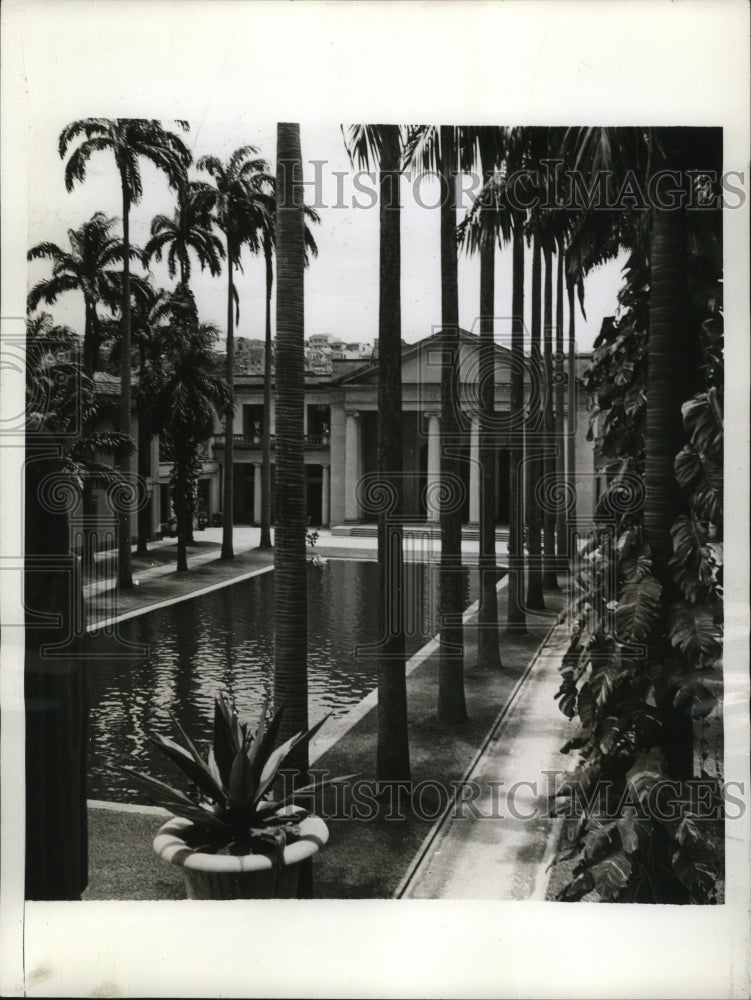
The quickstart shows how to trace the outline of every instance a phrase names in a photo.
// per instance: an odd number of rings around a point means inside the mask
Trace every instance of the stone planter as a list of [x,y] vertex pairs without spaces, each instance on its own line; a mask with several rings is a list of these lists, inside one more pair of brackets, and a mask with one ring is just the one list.
[[301,837],[286,846],[284,853],[284,866],[276,879],[270,858],[259,853],[241,856],[208,854],[193,850],[184,840],[185,831],[193,825],[189,820],[177,817],[170,820],[161,827],[154,840],[154,851],[164,860],[183,869],[187,898],[209,900],[275,898],[297,898],[300,863],[315,854],[328,841],[328,827],[318,816],[308,816],[300,824]]

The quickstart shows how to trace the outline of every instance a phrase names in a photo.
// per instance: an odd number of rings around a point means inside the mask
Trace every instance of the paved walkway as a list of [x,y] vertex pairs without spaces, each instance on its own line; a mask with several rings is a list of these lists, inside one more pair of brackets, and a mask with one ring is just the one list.
[[570,722],[558,712],[554,698],[560,682],[559,663],[567,646],[565,625],[553,628],[516,687],[465,778],[465,790],[455,806],[432,830],[395,895],[401,898],[544,900],[560,821],[548,817],[548,796],[555,784],[555,772],[563,770],[566,762],[559,749],[570,736]]

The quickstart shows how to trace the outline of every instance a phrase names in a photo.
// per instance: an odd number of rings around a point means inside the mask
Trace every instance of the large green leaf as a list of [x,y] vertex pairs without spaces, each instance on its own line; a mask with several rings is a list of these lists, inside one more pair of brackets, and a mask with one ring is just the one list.
[[594,889],[595,885],[593,874],[589,871],[584,871],[561,889],[556,896],[556,901],[569,902],[575,902],[580,900],[586,895]]
[[592,866],[591,871],[597,891],[602,900],[610,900],[615,898],[627,885],[633,870],[632,862],[623,851],[619,851]]
[[591,654],[591,670],[589,685],[593,695],[595,706],[599,708],[606,704],[612,694],[621,671],[621,656],[619,647],[614,643],[609,643],[600,650]]
[[666,776],[666,763],[664,754],[657,748],[653,748],[640,754],[636,759],[626,775],[627,784],[641,802],[648,796],[654,786],[664,780]]
[[681,686],[674,697],[674,707],[682,709],[687,708],[692,719],[706,718],[716,707],[718,700],[715,694],[701,681],[695,680]]
[[674,853],[672,858],[673,868],[678,878],[689,891],[694,899],[708,900],[713,903],[721,890],[724,866],[721,854],[710,850],[679,848]]
[[696,518],[681,515],[671,529],[674,553],[670,561],[670,566],[675,580],[679,585],[688,600],[695,603],[713,597],[721,597],[721,587],[718,576],[723,557],[722,544],[709,543],[706,529]]
[[592,725],[594,708],[594,699],[592,691],[588,683],[584,683],[579,691],[577,699],[577,712],[584,728]]
[[617,819],[617,827],[624,852],[628,855],[633,855],[648,841],[650,833],[650,822],[639,818],[631,812]]
[[617,827],[615,821],[608,821],[603,824],[597,823],[592,825],[585,838],[583,857],[583,862],[589,865],[596,863],[611,853],[617,841]]
[[616,611],[616,625],[618,637],[621,641],[641,643],[645,641],[659,620],[662,586],[655,577],[648,575],[640,579],[625,583],[619,596]]
[[693,444],[703,453],[719,457],[722,452],[724,432],[722,410],[717,391],[714,387],[706,393],[698,394],[682,405],[682,413],[684,426]]
[[692,444],[687,444],[677,456],[674,465],[676,480],[690,497],[692,506],[699,517],[717,524],[721,523],[723,511],[723,472],[721,462],[714,459],[701,452]]
[[638,582],[651,573],[653,562],[649,545],[644,544],[637,549],[633,549],[625,554],[621,564],[621,571],[626,582]]
[[668,620],[670,640],[673,646],[692,661],[709,665],[717,661],[722,651],[722,629],[716,618],[715,610],[706,605],[692,605],[685,602],[678,602],[671,607]]

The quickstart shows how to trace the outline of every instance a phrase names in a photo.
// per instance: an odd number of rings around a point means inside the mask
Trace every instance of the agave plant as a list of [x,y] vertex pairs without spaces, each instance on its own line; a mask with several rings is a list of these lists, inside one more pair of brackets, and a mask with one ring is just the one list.
[[270,851],[280,857],[288,836],[295,837],[300,822],[311,811],[298,805],[297,801],[330,784],[347,781],[352,775],[322,779],[295,789],[276,800],[271,798],[273,787],[286,758],[296,746],[311,739],[326,721],[328,715],[307,731],[296,734],[274,750],[284,706],[278,710],[267,725],[265,704],[256,730],[253,734],[248,723],[240,723],[233,701],[221,691],[215,699],[213,741],[205,760],[174,715],[170,714],[182,742],[159,735],[149,737],[150,743],[181,770],[195,788],[192,797],[158,779],[129,767],[120,768],[144,784],[151,801],[194,823],[188,837],[191,848],[214,853],[243,854]]

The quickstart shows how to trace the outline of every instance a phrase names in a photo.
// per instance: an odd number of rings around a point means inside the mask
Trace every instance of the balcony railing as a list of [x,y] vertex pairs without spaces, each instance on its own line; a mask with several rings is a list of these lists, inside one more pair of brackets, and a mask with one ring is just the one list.
[[[262,446],[262,440],[260,435],[248,434],[233,434],[233,442],[235,447],[256,448],[260,449]],[[329,435],[306,435],[304,439],[305,448],[329,448]],[[226,435],[214,435],[214,445],[217,447],[224,447]],[[271,448],[275,448],[275,435],[270,435],[270,444]]]

